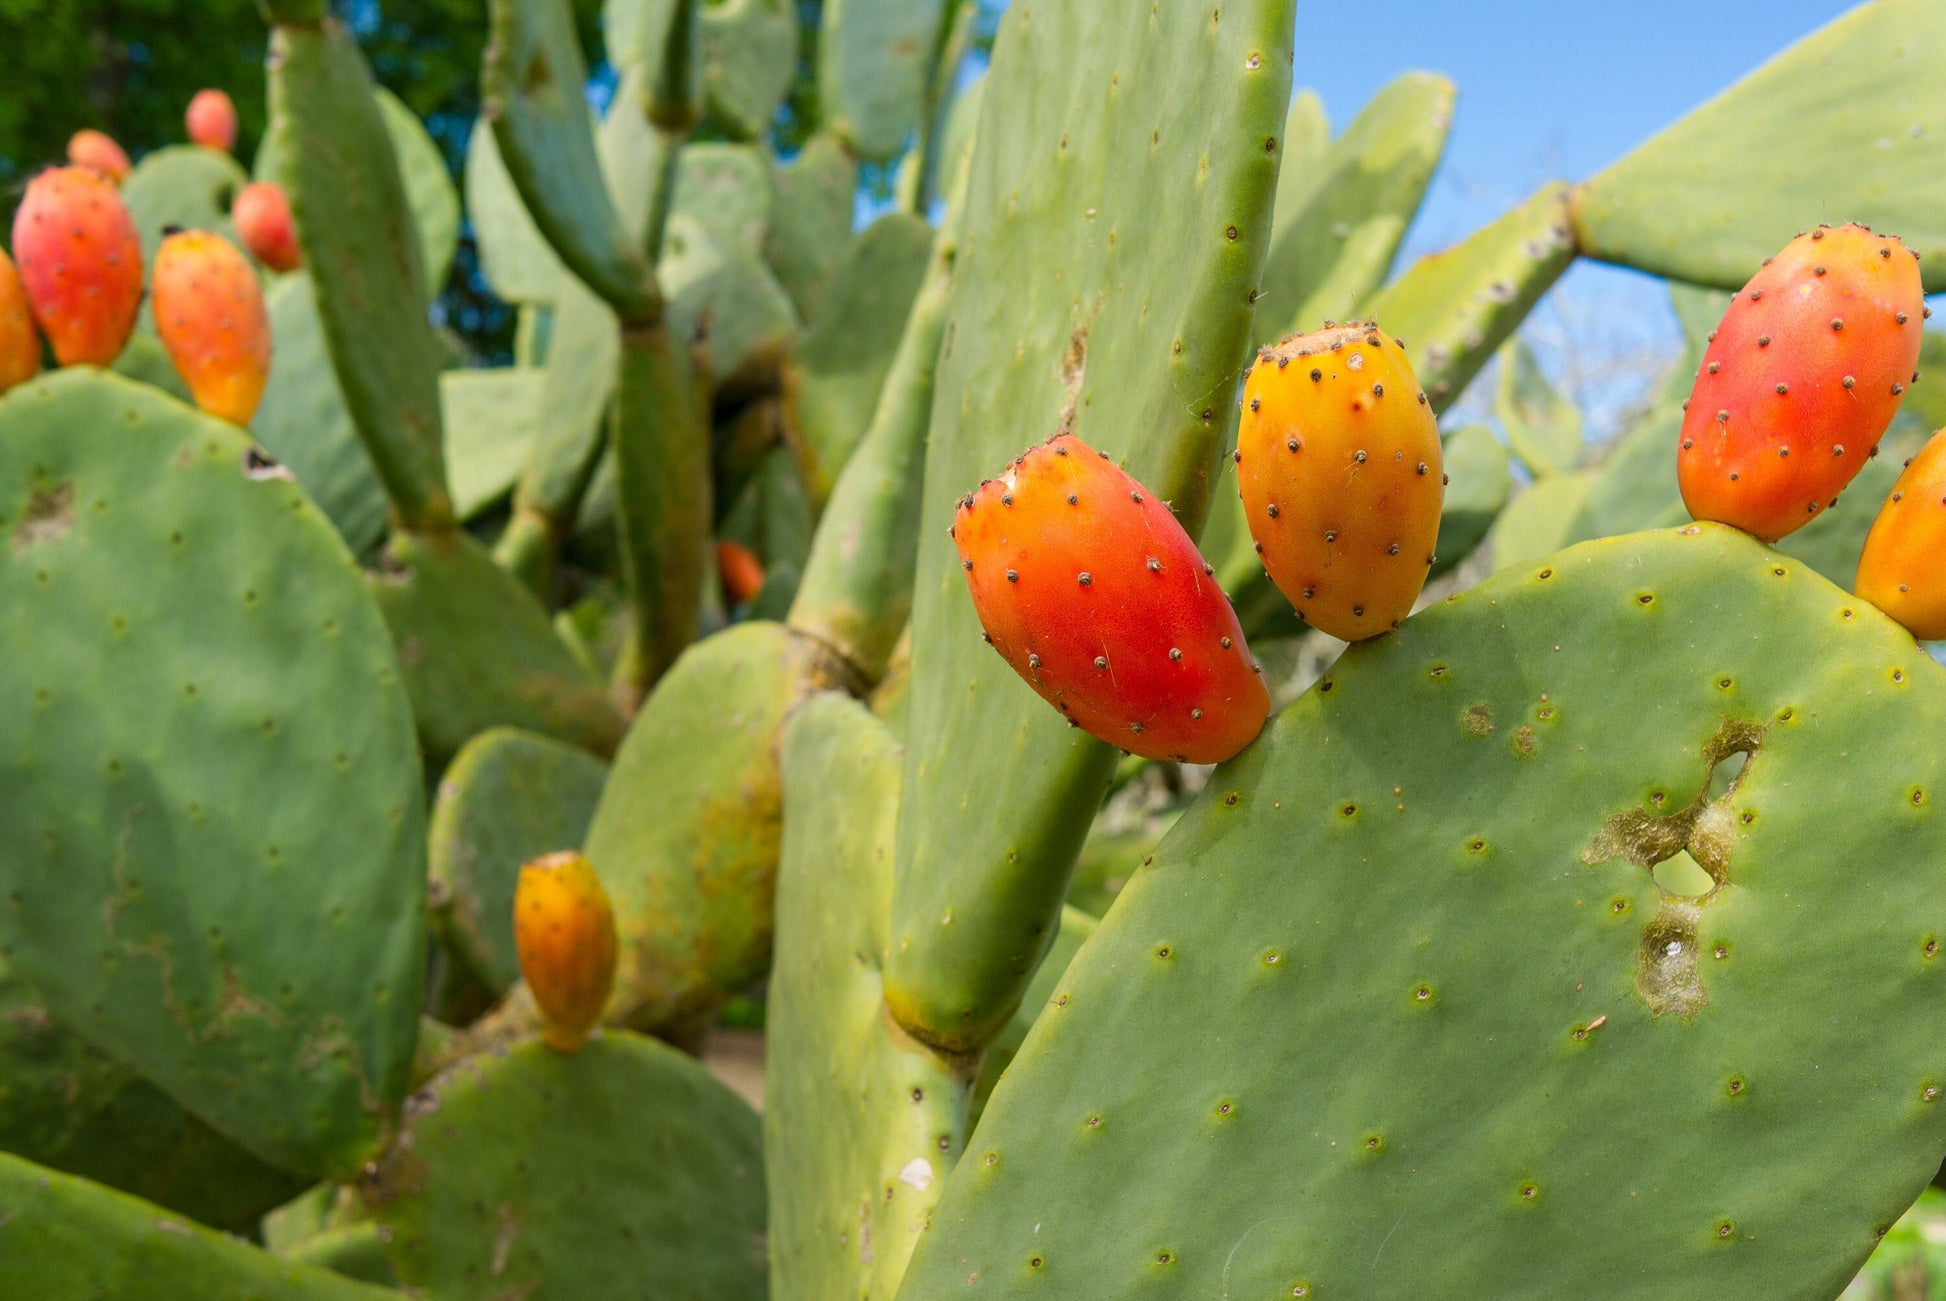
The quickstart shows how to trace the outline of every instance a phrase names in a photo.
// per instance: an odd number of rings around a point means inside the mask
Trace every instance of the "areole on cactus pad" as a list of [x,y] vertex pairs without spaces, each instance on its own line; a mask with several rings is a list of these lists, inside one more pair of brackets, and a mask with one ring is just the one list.
[[1168,505],[1075,436],[1065,432],[1018,457],[1002,474],[962,500],[952,528],[967,582],[988,641],[1031,687],[1077,726],[1136,755],[1204,764],[1228,759],[1257,735],[1271,702],[1227,597]]

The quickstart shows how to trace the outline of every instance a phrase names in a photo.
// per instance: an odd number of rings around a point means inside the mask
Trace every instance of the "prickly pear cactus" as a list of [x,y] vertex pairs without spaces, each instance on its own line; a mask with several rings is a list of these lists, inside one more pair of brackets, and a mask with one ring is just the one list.
[[[1946,827],[1937,814],[1946,791],[1946,674],[1889,620],[1790,559],[1717,525],[1594,542],[1503,573],[1350,653],[1213,781],[1119,898],[1000,1084],[911,1264],[908,1295],[1063,1293],[1230,1296],[1835,1295],[1936,1169],[1946,1141],[1938,1042],[1946,1027]],[[1704,876],[1685,884],[1672,871],[1685,852]]]
[[758,1116],[695,1061],[662,1044],[623,1032],[610,1032],[568,1057],[535,1040],[465,1060],[429,1084],[416,1098],[405,1137],[360,1185],[390,1235],[388,1245],[400,1281],[436,1297],[485,1301],[515,1295],[543,1301],[643,1294],[680,1301],[757,1301],[765,1296],[764,1185]]
[[396,1301],[397,1292],[357,1282],[315,1265],[279,1259],[239,1239],[187,1222],[154,1205],[0,1152],[0,1295],[55,1299],[114,1296],[119,1301],[178,1301],[186,1297],[223,1297],[251,1301]]
[[235,239],[228,215],[231,202],[251,178],[228,153],[195,145],[175,145],[148,153],[122,183],[121,193],[141,240],[144,266],[151,266],[167,227],[208,230]]
[[275,1163],[307,1173],[349,1175],[368,1157],[407,1080],[423,961],[424,823],[410,713],[389,641],[354,563],[315,507],[237,431],[138,385],[77,367],[10,391],[0,414],[0,655],[10,667],[0,701],[0,765],[10,797],[0,814],[0,937],[12,965],[44,994],[53,1013],[135,1067],[189,1109]]
[[[903,1026],[945,1047],[972,1048],[1005,1025],[1052,933],[1066,876],[1112,765],[1113,750],[1070,732],[984,644],[947,529],[956,501],[1029,445],[1069,426],[1172,504],[1192,534],[1201,529],[1211,471],[1236,416],[1230,395],[1245,358],[1256,279],[1269,239],[1278,139],[1288,98],[1292,10],[1286,0],[1259,0],[1214,10],[1163,7],[1145,20],[1102,31],[1095,7],[1077,2],[1008,9],[997,44],[973,157],[949,336],[935,390],[913,617],[914,664],[887,999]],[[1199,86],[1200,109],[1191,122],[1164,108],[1187,83]],[[1165,260],[1136,255],[1136,243],[1172,250]]]

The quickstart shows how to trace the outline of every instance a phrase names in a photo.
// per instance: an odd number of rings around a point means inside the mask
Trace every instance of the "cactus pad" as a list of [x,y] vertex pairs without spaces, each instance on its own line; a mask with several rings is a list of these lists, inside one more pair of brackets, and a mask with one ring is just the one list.
[[122,183],[121,196],[135,224],[142,247],[144,267],[152,266],[166,227],[207,230],[235,239],[228,213],[233,198],[252,179],[228,153],[195,145],[173,145],[148,153]]
[[510,728],[494,728],[471,739],[442,776],[430,826],[430,868],[435,918],[447,947],[497,993],[519,980],[519,963],[514,949],[512,911],[515,882],[522,864],[542,854],[581,846],[607,774],[606,766],[583,751],[548,738]]
[[[1697,525],[1591,543],[1503,573],[1347,655],[1212,783],[1123,892],[1002,1081],[912,1263],[912,1295],[1061,1293],[1190,1296],[1508,1296],[1835,1295],[1938,1167],[1946,1136],[1939,1040],[1946,1029],[1945,755],[1946,675],[1894,624],[1800,565],[1728,528]],[[1701,895],[1664,891],[1664,863],[1684,849],[1708,872]]]
[[409,709],[378,614],[348,553],[289,476],[263,463],[246,437],[147,388],[75,368],[13,390],[0,405],[0,525],[0,656],[11,668],[0,701],[0,768],[11,796],[0,819],[0,936],[10,963],[46,996],[53,1013],[137,1068],[184,1105],[263,1155],[300,1172],[349,1174],[367,1155],[404,1084],[415,1032],[423,938],[423,819]]
[[711,120],[737,140],[765,136],[788,91],[798,63],[799,29],[795,0],[722,0],[702,7],[700,35],[706,103]]
[[564,1057],[536,1040],[466,1059],[435,1080],[416,1098],[406,1133],[360,1187],[391,1234],[389,1246],[400,1281],[451,1301],[517,1296],[540,1301],[651,1294],[674,1301],[757,1301],[764,1296],[764,1189],[758,1117],[698,1063],[666,1046],[620,1031],[592,1040],[580,1053]]
[[0,1152],[0,1295],[58,1301],[111,1297],[119,1301],[178,1301],[189,1296],[231,1301],[397,1301],[398,1293],[356,1282],[317,1266],[282,1260],[236,1238],[189,1223],[150,1203]]
[[469,139],[464,180],[467,212],[477,241],[482,270],[495,293],[507,302],[523,304],[552,304],[565,269],[526,209],[500,155],[490,124],[483,118],[476,121]]
[[804,320],[814,320],[830,281],[851,239],[857,167],[843,147],[827,134],[812,137],[790,165],[778,167],[774,173],[775,204],[764,247],[765,256]]
[[767,1018],[766,1158],[771,1207],[769,1249],[777,1297],[892,1299],[912,1249],[963,1143],[962,1118],[971,1063],[940,1056],[898,1030],[883,1013],[882,972],[891,899],[891,853],[899,775],[898,745],[891,732],[856,703],[834,694],[810,701],[785,731],[783,764],[787,827],[778,883],[780,929]]
[[456,515],[467,520],[508,496],[528,461],[538,422],[545,372],[533,366],[451,370],[440,375],[443,423],[448,432],[447,469]]
[[[925,108],[926,84],[941,22],[946,12],[946,0],[830,0],[823,10],[817,50],[817,87],[824,126],[839,135],[858,158],[883,161],[899,153],[920,127]],[[1072,58],[1076,47],[1067,47],[1063,53]]]

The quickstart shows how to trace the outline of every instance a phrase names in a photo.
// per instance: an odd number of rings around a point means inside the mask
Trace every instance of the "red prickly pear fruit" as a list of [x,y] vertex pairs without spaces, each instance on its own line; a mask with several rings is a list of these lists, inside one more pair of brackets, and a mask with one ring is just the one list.
[[201,409],[239,426],[247,425],[258,405],[268,379],[271,360],[270,324],[257,273],[233,244],[207,231],[181,231],[168,236],[158,251],[152,281],[153,306],[157,331],[174,365]]
[[228,153],[234,149],[238,131],[238,119],[234,104],[226,93],[219,89],[202,89],[192,97],[185,114],[187,134],[193,143]]
[[1909,461],[1867,536],[1856,577],[1855,591],[1922,640],[1946,639],[1946,429],[1941,430]]
[[0,394],[32,377],[39,371],[41,345],[32,318],[27,296],[13,261],[4,251],[0,249]]
[[30,181],[13,223],[13,251],[33,314],[61,366],[85,364],[108,366],[118,357],[134,327],[142,296],[142,259],[139,239],[133,222],[113,183],[91,168],[71,166],[46,170]]
[[244,187],[232,202],[231,217],[238,235],[245,247],[256,260],[273,271],[284,273],[298,269],[303,261],[290,205],[282,187],[272,182],[255,182]]
[[1427,579],[1438,535],[1445,479],[1437,423],[1402,346],[1371,323],[1351,323],[1291,337],[1260,351],[1245,384],[1236,460],[1247,521],[1269,577],[1308,623],[1341,640],[1355,641],[1386,633],[1408,616]]
[[75,165],[93,168],[117,184],[124,180],[132,167],[127,154],[117,142],[103,132],[93,129],[81,129],[70,138],[66,151],[68,160]]
[[736,541],[726,539],[719,542],[717,548],[717,567],[726,601],[733,606],[747,605],[763,588],[766,578],[764,566],[754,553]]
[[1091,734],[1141,757],[1210,764],[1230,758],[1259,734],[1271,703],[1232,608],[1203,558],[1166,503],[1073,434],[1061,434],[1030,450],[960,503],[952,530],[976,610],[990,643],[1038,694]]
[[1850,223],[1800,235],[1766,263],[1733,298],[1706,351],[1686,409],[1678,446],[1678,486],[1693,518],[1728,523],[1771,543],[1814,519],[1863,468],[1895,414],[1919,355],[1924,307],[1919,263],[1899,240]]
[[563,1054],[579,1051],[598,1022],[612,990],[617,958],[617,934],[610,898],[586,858],[577,852],[567,851],[542,856],[524,864],[517,879],[514,902],[515,945],[522,974],[542,1014],[544,1040]]

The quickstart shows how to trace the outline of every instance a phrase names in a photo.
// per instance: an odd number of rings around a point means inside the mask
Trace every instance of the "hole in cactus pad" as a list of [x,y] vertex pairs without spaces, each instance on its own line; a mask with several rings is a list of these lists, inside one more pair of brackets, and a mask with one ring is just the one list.
[[1705,769],[1695,796],[1686,807],[1664,814],[1668,794],[1658,791],[1637,805],[1611,816],[1581,855],[1589,865],[1610,864],[1619,859],[1649,872],[1658,889],[1659,908],[1644,928],[1637,958],[1636,988],[1656,1015],[1671,1011],[1688,1020],[1710,1004],[1697,969],[1697,923],[1704,909],[1731,881],[1731,858],[1739,820],[1734,801],[1748,777],[1750,761],[1763,743],[1763,729],[1754,724],[1728,718],[1701,751]]

